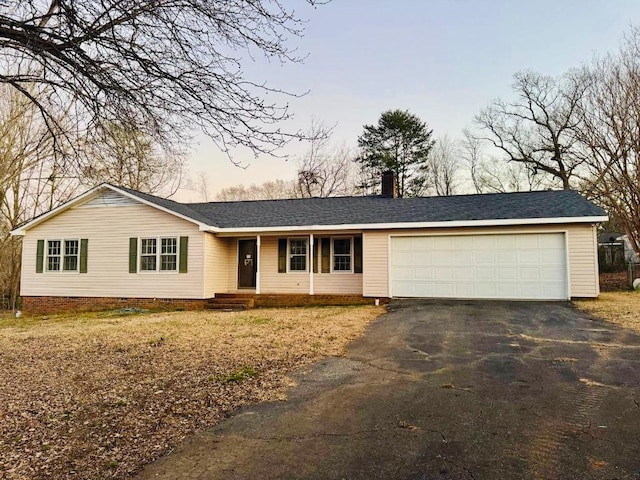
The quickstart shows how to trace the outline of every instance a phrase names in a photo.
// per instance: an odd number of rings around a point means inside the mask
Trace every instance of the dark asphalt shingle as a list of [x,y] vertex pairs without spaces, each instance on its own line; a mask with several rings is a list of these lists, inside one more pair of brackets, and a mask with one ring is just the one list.
[[573,218],[597,216],[606,216],[606,212],[574,191],[549,191],[411,198],[394,199],[377,196],[321,198],[254,201],[193,203],[185,204],[124,188],[127,192],[205,224],[222,228],[273,227],[403,223],[514,219]]

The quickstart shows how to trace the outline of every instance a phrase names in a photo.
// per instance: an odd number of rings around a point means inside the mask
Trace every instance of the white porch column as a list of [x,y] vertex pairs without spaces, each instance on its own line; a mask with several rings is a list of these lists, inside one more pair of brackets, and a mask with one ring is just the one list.
[[261,243],[261,239],[260,235],[257,235],[256,240],[256,281],[255,292],[256,294],[260,294],[260,257]]
[[309,269],[310,280],[309,281],[309,294],[314,296],[314,275],[313,271],[314,271],[313,267],[315,259],[313,254],[314,250],[314,238],[313,234],[310,234],[309,249],[310,249],[309,256],[310,260]]

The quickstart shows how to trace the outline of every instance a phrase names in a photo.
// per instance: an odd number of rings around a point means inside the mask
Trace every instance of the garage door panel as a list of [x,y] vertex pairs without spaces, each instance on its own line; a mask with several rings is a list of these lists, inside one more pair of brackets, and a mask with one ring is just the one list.
[[429,264],[431,263],[432,254],[429,252],[419,251],[415,253],[415,254],[411,259],[411,263],[409,264],[414,264],[418,265]]
[[433,280],[434,278],[434,273],[432,268],[428,267],[415,267],[414,270],[414,278],[419,281],[422,280]]
[[454,263],[457,265],[468,265],[472,263],[474,258],[473,251],[469,250],[458,250],[460,251],[455,251],[454,256]]
[[475,280],[474,270],[466,266],[464,267],[458,267],[454,268],[454,277],[459,281],[471,281]]
[[497,275],[496,279],[500,281],[513,280],[518,280],[518,271],[512,268],[497,268]]
[[448,281],[453,280],[453,271],[451,267],[437,267],[433,269],[433,278],[435,282],[442,281]]
[[392,296],[457,298],[516,299],[567,299],[566,241],[563,233],[526,234],[391,237],[390,287]]
[[453,256],[453,250],[434,250],[432,254],[432,263],[435,265],[444,265],[448,266],[452,264]]
[[497,265],[510,265],[517,264],[518,260],[518,252],[514,250],[510,250],[506,251],[503,250],[497,255],[496,262]]
[[391,279],[395,281],[408,281],[414,279],[414,273],[415,267],[407,267],[397,266],[391,270]]
[[482,250],[474,253],[474,263],[477,265],[496,265],[498,257],[493,251]]
[[411,251],[397,251],[392,254],[392,261],[394,265],[403,266],[403,265],[408,266],[416,264],[413,259],[414,257]]

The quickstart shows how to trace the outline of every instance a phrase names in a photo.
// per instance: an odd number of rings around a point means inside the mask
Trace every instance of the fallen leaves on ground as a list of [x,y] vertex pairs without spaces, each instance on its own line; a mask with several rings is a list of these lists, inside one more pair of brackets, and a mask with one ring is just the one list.
[[628,277],[628,273],[625,271],[620,272],[604,272],[599,274],[599,279],[600,289],[602,292],[606,292],[629,291],[630,289]]
[[118,317],[92,314],[44,319],[0,319],[0,477],[10,480],[27,479],[120,479],[128,477],[146,463],[168,452],[190,433],[215,424],[235,409],[252,402],[282,400],[289,381],[287,375],[293,369],[327,355],[342,355],[347,343],[362,333],[367,324],[384,310],[376,307],[326,307],[322,308],[268,309],[245,312],[179,312]]
[[581,300],[573,301],[578,308],[605,320],[616,324],[620,326],[640,332],[640,292],[630,291],[625,292],[602,292],[597,299]]

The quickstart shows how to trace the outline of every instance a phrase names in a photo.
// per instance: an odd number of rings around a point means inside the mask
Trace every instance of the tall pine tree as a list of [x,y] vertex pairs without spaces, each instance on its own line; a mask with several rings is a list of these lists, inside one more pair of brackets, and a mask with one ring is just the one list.
[[383,111],[376,125],[365,125],[363,134],[358,138],[358,144],[362,153],[355,159],[360,165],[366,179],[361,186],[366,190],[378,190],[382,172],[391,170],[395,173],[397,181],[397,191],[398,197],[414,197],[422,195],[429,186],[428,181],[429,176],[428,165],[429,154],[435,142],[432,138],[432,130],[418,117],[406,111],[398,110]]

